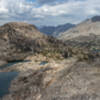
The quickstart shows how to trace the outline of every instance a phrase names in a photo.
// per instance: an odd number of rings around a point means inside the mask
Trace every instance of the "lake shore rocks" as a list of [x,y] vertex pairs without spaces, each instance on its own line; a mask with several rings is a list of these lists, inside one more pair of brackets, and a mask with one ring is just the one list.
[[[100,84],[99,86],[100,80],[100,63],[99,61],[100,59],[95,59],[95,61],[88,62],[84,61],[78,62],[75,57],[74,59],[73,57],[65,60],[59,61],[60,60],[56,61],[49,60],[47,64],[41,66],[39,61],[36,62],[36,57],[33,57],[31,58],[32,62],[28,62],[24,64],[18,65],[17,70],[21,71],[20,72],[19,76],[13,81],[10,89],[10,93],[2,98],[2,100],[90,100],[88,99],[95,100],[99,100],[100,98],[100,93],[99,95],[100,89]],[[45,60],[44,58],[43,60]],[[28,69],[27,67],[28,65]],[[26,71],[25,69],[26,67]]]

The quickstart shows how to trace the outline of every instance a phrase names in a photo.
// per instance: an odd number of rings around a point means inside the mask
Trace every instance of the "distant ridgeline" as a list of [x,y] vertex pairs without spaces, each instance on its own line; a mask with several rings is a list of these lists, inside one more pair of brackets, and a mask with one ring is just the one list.
[[39,27],[40,32],[44,33],[48,35],[54,36],[55,37],[59,36],[59,34],[68,30],[76,26],[74,25],[76,24],[67,23],[67,24],[55,26],[44,26],[40,28]]
[[100,16],[93,16],[95,17],[91,18],[92,22],[96,22],[100,21]]

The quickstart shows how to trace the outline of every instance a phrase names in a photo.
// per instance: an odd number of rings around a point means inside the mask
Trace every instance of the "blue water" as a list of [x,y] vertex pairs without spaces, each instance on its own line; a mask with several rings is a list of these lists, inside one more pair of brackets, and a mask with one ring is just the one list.
[[43,61],[40,63],[40,65],[44,65],[48,63],[47,61]]
[[[18,77],[16,76],[20,73],[16,72],[0,72],[0,98],[9,93],[9,89],[12,81],[15,77]],[[29,60],[26,60],[22,61],[18,61],[9,63],[2,66],[0,66],[0,70],[4,69],[5,68],[10,67],[15,64],[19,63],[23,63],[31,61]]]
[[5,68],[10,67],[18,63],[21,63],[30,62],[30,60],[26,60],[22,61],[18,61],[9,63],[2,66],[0,66],[0,70]]
[[0,98],[4,96],[4,95],[9,93],[8,89],[10,88],[11,82],[18,74],[18,72],[0,72]]

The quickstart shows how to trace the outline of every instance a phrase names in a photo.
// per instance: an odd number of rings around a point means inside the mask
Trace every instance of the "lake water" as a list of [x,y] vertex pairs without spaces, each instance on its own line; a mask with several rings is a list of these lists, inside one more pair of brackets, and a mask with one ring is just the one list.
[[30,62],[30,60],[25,60],[23,61],[18,61],[9,63],[2,66],[0,66],[0,70],[4,69],[5,68],[10,67],[18,63],[23,63]]
[[[0,72],[0,98],[1,98],[5,95],[9,93],[9,89],[11,85],[12,80],[14,80],[14,78],[18,76],[18,72]],[[7,67],[11,67],[13,65],[17,63],[21,63],[30,62],[28,61],[17,61],[19,62],[15,62],[9,63],[0,67],[0,69],[3,69]],[[44,65],[48,63],[47,61],[43,61],[39,64],[42,65]]]
[[40,63],[40,65],[44,65],[48,63],[47,61],[43,61]]
[[[17,78],[18,72],[0,72],[0,98],[9,93],[9,89],[12,81],[12,79],[13,81],[16,76]],[[6,64],[2,66],[0,66],[0,70],[4,69],[5,68],[13,66],[14,64],[21,63],[29,62],[29,60],[24,60],[26,61],[21,61],[13,62]]]
[[9,93],[9,90],[8,89],[10,88],[11,82],[18,74],[18,72],[0,72],[0,98],[4,96],[5,94]]

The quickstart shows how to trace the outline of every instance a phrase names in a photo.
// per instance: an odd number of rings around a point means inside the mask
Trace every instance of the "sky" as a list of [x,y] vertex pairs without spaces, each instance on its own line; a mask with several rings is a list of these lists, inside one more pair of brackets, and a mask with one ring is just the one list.
[[54,26],[67,23],[72,23],[76,24],[79,23],[84,20],[91,17],[96,15],[100,15],[100,0],[0,0],[0,23],[1,25],[6,23],[9,22],[14,22],[19,21],[26,22],[31,24],[35,24],[37,26],[46,25],[50,26],[52,25]]

